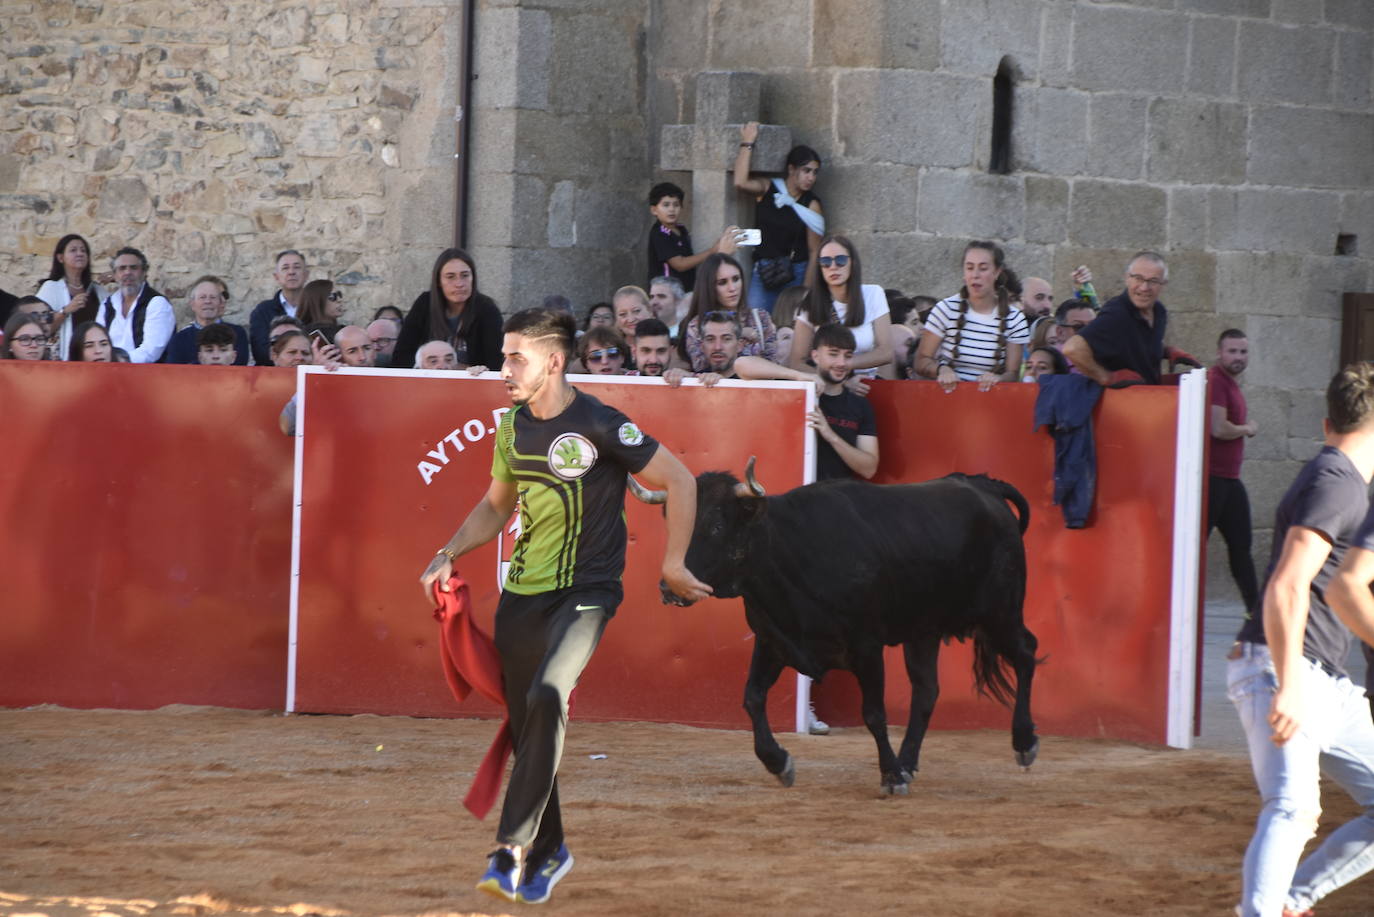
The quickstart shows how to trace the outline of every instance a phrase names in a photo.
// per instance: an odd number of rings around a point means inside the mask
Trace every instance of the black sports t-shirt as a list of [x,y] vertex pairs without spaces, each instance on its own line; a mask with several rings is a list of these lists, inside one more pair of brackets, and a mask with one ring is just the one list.
[[[818,406],[830,427],[849,445],[855,445],[859,436],[877,436],[874,411],[868,400],[844,389],[839,395],[821,395],[818,400]],[[816,457],[816,480],[856,477],[855,473],[843,460],[831,444],[818,437]]]
[[640,471],[651,460],[659,445],[619,411],[576,389],[574,399],[559,416],[546,420],[537,420],[525,406],[517,406],[502,417],[494,451],[492,473],[494,479],[516,482],[518,487],[520,526],[504,588],[518,594],[532,595],[575,586],[619,583],[624,568],[626,541],[624,510],[626,474]]
[[656,222],[649,232],[648,248],[649,283],[656,277],[670,276],[679,280],[685,292],[692,292],[696,271],[679,272],[666,263],[673,257],[694,255],[690,234],[686,227],[679,225],[676,232],[667,231],[661,223]]
[[[1331,446],[1327,446],[1303,467],[1276,509],[1272,553],[1265,580],[1272,576],[1291,526],[1302,526],[1321,532],[1332,544],[1331,551],[1311,584],[1309,608],[1303,646],[1304,655],[1344,675],[1345,665],[1353,638],[1352,634],[1329,607],[1324,596],[1326,587],[1364,523],[1368,506],[1368,485],[1346,454]],[[1266,643],[1261,615],[1248,618],[1236,638],[1242,641]]]

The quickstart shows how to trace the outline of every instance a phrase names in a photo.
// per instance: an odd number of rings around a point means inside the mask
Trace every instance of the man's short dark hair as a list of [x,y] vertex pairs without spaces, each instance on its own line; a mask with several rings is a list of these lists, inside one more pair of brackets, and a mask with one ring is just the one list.
[[1374,363],[1358,362],[1346,366],[1333,377],[1326,390],[1327,417],[1335,433],[1350,433],[1358,430],[1374,418]]
[[112,257],[111,261],[112,265],[120,257],[126,255],[134,255],[139,259],[142,269],[147,272],[148,266],[148,261],[145,255],[139,250],[133,247],[126,246],[119,249]]
[[274,258],[274,267],[277,266],[282,258],[288,255],[294,255],[299,258],[304,262],[305,260],[303,255],[298,250],[292,249],[287,249],[276,254]]
[[672,197],[678,199],[681,203],[685,198],[683,190],[678,186],[671,182],[662,182],[653,186],[649,195],[649,201],[650,205],[657,205],[664,197]]
[[272,319],[269,325],[269,333],[282,326],[290,326],[299,330],[302,327],[299,319],[293,316],[283,314]]
[[704,335],[706,323],[726,324],[730,324],[736,337],[742,336],[742,327],[736,314],[732,312],[720,311],[711,311],[705,313],[701,318],[701,328]]
[[51,311],[51,306],[44,300],[37,296],[31,295],[27,295],[18,298],[15,302],[15,309],[25,305],[38,304],[42,304]]
[[1228,339],[1245,339],[1248,337],[1244,331],[1234,328],[1228,328],[1219,335],[1217,343],[1218,350],[1221,347],[1223,342]]
[[856,349],[855,337],[851,329],[839,323],[831,322],[822,325],[816,329],[813,339],[812,346],[813,350],[829,347],[852,351]]
[[1056,323],[1061,325],[1067,323],[1067,316],[1069,311],[1080,309],[1088,309],[1096,313],[1097,311],[1090,300],[1080,297],[1076,297],[1064,301],[1059,304],[1056,309],[1054,315]]
[[572,314],[558,310],[541,308],[530,308],[513,314],[506,321],[503,328],[503,334],[519,334],[531,339],[552,339],[552,343],[563,351],[568,360],[573,358],[576,335],[576,324]]
[[642,320],[635,325],[635,335],[636,339],[645,337],[670,336],[670,332],[666,324],[656,318],[650,318]]
[[208,346],[236,346],[236,337],[233,331],[229,326],[222,323],[212,323],[198,331],[196,338],[198,348]]

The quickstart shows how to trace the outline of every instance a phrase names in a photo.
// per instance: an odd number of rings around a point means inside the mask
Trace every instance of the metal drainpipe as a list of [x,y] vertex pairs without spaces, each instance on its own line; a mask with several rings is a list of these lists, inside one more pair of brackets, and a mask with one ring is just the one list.
[[454,245],[458,248],[464,248],[467,236],[468,201],[468,160],[471,84],[476,77],[473,72],[473,18],[476,0],[464,0],[460,23],[460,37],[462,74],[460,81],[456,113],[455,200]]

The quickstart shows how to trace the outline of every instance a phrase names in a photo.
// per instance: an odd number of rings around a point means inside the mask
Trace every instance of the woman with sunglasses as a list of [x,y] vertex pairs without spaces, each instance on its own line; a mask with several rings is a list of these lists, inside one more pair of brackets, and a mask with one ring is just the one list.
[[5,324],[3,340],[0,340],[0,359],[39,361],[48,359],[47,350],[49,338],[45,325],[26,312],[16,311]]
[[96,320],[102,293],[92,278],[90,248],[85,239],[77,234],[68,234],[60,238],[54,251],[49,277],[40,284],[36,295],[55,311],[51,331],[55,340],[55,359],[67,359],[73,327],[82,323]]
[[679,354],[690,365],[693,372],[706,372],[708,361],[701,344],[702,316],[712,312],[733,313],[742,328],[740,356],[759,356],[771,362],[777,362],[777,331],[769,313],[764,310],[749,308],[742,268],[734,257],[719,252],[708,257],[698,268],[689,312],[679,326],[677,338]]
[[581,371],[591,374],[623,375],[629,349],[625,339],[615,327],[602,325],[593,327],[578,340],[577,350],[582,367]]
[[1000,381],[1016,381],[1019,377],[1024,347],[1031,334],[1023,311],[1013,307],[1005,276],[1003,251],[991,241],[973,241],[966,245],[962,258],[964,282],[959,294],[940,301],[930,312],[917,353],[915,368],[920,377],[937,380],[946,392],[952,392],[959,381],[978,381],[980,391],[988,391]]
[[333,326],[337,331],[344,309],[342,292],[335,287],[331,280],[313,280],[306,284],[302,292],[297,317],[304,328],[311,325],[324,326]]
[[113,362],[113,348],[107,330],[97,322],[92,321],[83,323],[76,327],[72,333],[68,352],[64,356],[68,361],[95,362]]
[[811,352],[815,329],[827,323],[837,322],[849,328],[854,335],[856,347],[852,365],[854,375],[864,378],[875,378],[881,368],[891,365],[893,361],[891,322],[886,295],[881,285],[863,283],[859,256],[852,242],[842,235],[828,235],[822,240],[815,268],[808,278],[808,295],[803,308],[797,312],[789,364],[795,369],[804,369]]

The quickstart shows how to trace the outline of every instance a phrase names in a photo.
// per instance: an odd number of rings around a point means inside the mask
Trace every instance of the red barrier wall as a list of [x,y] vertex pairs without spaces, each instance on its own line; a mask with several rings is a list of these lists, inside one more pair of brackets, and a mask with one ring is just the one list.
[[[1174,461],[1178,388],[1138,387],[1106,392],[1095,413],[1098,471],[1096,508],[1086,529],[1066,530],[1059,508],[1053,505],[1053,440],[1047,431],[1031,429],[1036,386],[1002,384],[986,394],[967,384],[946,395],[935,383],[887,383],[875,384],[870,396],[879,422],[881,462],[875,482],[920,481],[956,471],[988,474],[1017,486],[1031,506],[1031,524],[1024,538],[1029,568],[1025,617],[1048,661],[1035,675],[1033,709],[1037,721],[1047,733],[1112,737],[1163,743],[1166,737]],[[941,694],[932,723],[935,729],[1009,726],[1009,712],[972,692],[970,648],[954,643],[941,651]],[[831,723],[858,724],[857,689],[849,673],[831,673],[815,692],[818,714]],[[886,653],[889,720],[904,724],[909,711],[910,690],[899,648]]]
[[174,702],[249,708],[279,707],[284,690],[290,553],[291,442],[277,430],[276,416],[295,388],[295,374],[287,370],[220,367],[0,362],[0,427],[4,429],[5,471],[0,476],[0,552],[5,569],[0,628],[0,706],[52,703],[75,707],[151,708]]
[[[439,715],[493,711],[491,706],[472,698],[459,711],[440,674],[434,624],[417,577],[488,488],[496,411],[509,407],[509,397],[499,380],[313,373],[306,377],[301,504],[301,548],[295,705],[299,711]],[[657,588],[665,535],[661,509],[627,499],[628,540],[624,599],[580,685],[575,706],[578,718],[659,721],[742,728],[747,722],[740,705],[753,642],[739,600],[711,600],[686,609],[662,605]],[[755,452],[777,491],[802,483],[805,390],[730,387],[671,389],[661,383],[579,381],[578,386],[629,415],[693,469],[741,470]],[[489,630],[498,595],[496,544],[463,558],[459,568],[472,584],[478,622]],[[774,722],[790,728],[794,679],[786,677],[771,698]]]
[[[0,419],[6,432],[6,474],[0,477],[0,551],[8,570],[0,624],[0,705],[57,704],[143,708],[175,703],[278,709],[284,702],[290,547],[291,441],[276,431],[276,414],[294,389],[294,374],[273,369],[4,363],[0,361]],[[956,470],[991,473],[1019,487],[1032,505],[1028,620],[1049,660],[1037,676],[1035,714],[1045,732],[1159,741],[1164,739],[1176,389],[1140,387],[1107,393],[1098,410],[1099,500],[1092,527],[1070,532],[1051,503],[1052,439],[1030,429],[1032,386],[1001,386],[986,395],[966,386],[947,396],[932,384],[894,383],[874,387],[886,481],[925,479]],[[497,382],[339,374],[326,382],[338,402],[309,401],[310,419],[334,430],[334,443],[307,455],[298,701],[303,709],[452,714],[458,712],[438,675],[433,627],[415,579],[487,485],[491,445],[480,436],[424,484],[416,466],[444,437],[507,403]],[[751,639],[736,602],[709,602],[684,611],[660,605],[655,588],[663,525],[655,509],[631,503],[627,597],[584,681],[577,715],[736,725]],[[775,493],[799,483],[802,424],[796,395],[737,389],[669,391],[620,381],[594,387],[670,445],[693,470],[741,468],[749,453],[761,453],[760,475]],[[1007,712],[971,695],[967,649],[945,649],[936,727],[1006,726]],[[840,724],[857,720],[841,673],[833,673],[818,692],[821,715]],[[466,567],[486,615],[497,597],[494,547]],[[904,720],[908,690],[898,654],[888,666],[890,718]],[[790,726],[790,677],[785,675],[774,697],[774,725]],[[762,422],[748,410],[773,398]],[[312,397],[324,377],[310,376]]]

